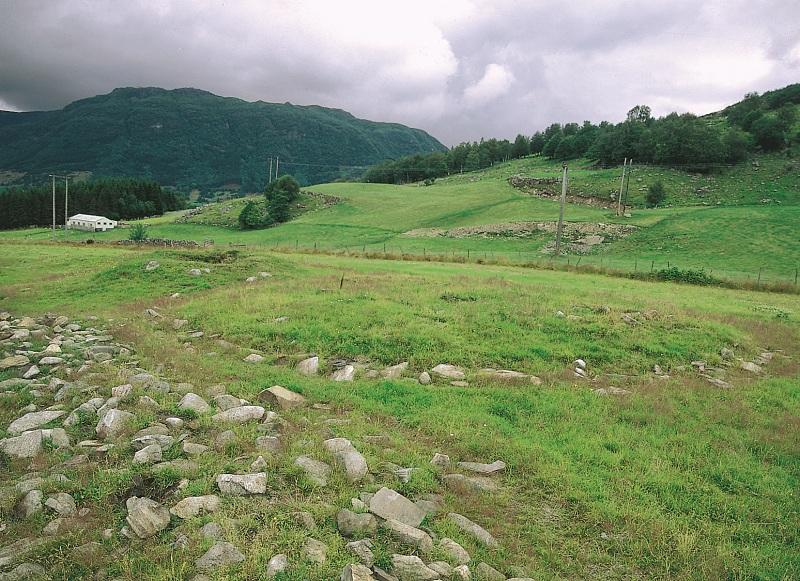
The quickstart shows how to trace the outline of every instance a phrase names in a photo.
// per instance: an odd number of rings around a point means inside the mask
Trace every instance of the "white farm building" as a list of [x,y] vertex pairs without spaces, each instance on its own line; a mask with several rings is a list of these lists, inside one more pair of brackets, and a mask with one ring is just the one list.
[[68,229],[73,229],[90,231],[94,232],[99,231],[105,231],[109,229],[112,229],[117,226],[117,221],[102,216],[83,214],[76,214],[68,219],[67,225]]

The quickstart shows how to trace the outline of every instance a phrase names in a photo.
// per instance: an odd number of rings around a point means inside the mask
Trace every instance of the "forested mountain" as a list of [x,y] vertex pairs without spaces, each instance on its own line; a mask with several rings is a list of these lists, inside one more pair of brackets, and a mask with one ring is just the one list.
[[596,124],[590,122],[561,124],[555,123],[531,136],[519,134],[514,141],[493,139],[462,143],[445,152],[413,155],[375,165],[363,175],[364,182],[401,183],[425,180],[463,171],[472,171],[489,167],[496,162],[537,154],[560,162],[584,157],[601,165],[622,164],[625,157],[643,163],[682,168],[691,171],[710,171],[719,166],[740,163],[752,152],[790,151],[800,149],[800,83],[762,94],[750,93],[743,100],[716,113],[700,117],[689,113],[682,114],[674,113],[655,119],[647,105],[637,105],[630,110],[625,121],[615,124],[606,121]]
[[245,191],[262,191],[267,180],[269,157],[280,156],[282,173],[291,173],[303,184],[330,181],[346,176],[359,175],[363,170],[351,166],[367,166],[386,159],[445,150],[441,143],[423,131],[396,124],[374,122],[360,119],[344,111],[314,106],[252,102],[222,97],[198,89],[120,88],[108,94],[72,102],[61,110],[17,113],[0,111],[0,170],[26,172],[25,182],[40,182],[49,173],[88,171],[97,176],[138,176],[155,180],[164,185],[207,188],[238,182]]

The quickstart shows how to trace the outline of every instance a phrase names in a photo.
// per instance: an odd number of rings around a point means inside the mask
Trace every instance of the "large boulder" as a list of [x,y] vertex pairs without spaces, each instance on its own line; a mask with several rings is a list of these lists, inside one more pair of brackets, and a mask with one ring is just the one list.
[[241,496],[266,493],[266,488],[267,478],[264,472],[240,475],[230,474],[221,474],[217,476],[216,482],[219,489],[223,494],[227,494]]
[[128,513],[126,521],[135,535],[142,539],[150,537],[156,534],[168,526],[170,521],[170,514],[168,509],[152,499],[141,497],[129,497],[126,502]]
[[393,519],[413,527],[418,527],[426,516],[425,512],[404,496],[389,488],[383,487],[376,493],[372,497],[369,502],[369,510],[374,514],[384,519]]
[[21,367],[30,364],[30,361],[28,357],[21,355],[16,355],[0,359],[0,370],[4,370],[15,367]]
[[305,405],[307,401],[303,396],[281,386],[275,385],[261,392],[258,397],[260,401],[264,401],[281,409],[288,409]]

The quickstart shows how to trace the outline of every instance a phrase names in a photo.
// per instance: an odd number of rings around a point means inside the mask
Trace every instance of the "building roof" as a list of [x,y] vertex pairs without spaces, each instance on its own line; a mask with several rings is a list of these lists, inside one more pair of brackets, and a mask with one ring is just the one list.
[[70,217],[69,216],[69,220],[90,221],[112,221],[104,216],[91,215],[85,214],[77,214]]

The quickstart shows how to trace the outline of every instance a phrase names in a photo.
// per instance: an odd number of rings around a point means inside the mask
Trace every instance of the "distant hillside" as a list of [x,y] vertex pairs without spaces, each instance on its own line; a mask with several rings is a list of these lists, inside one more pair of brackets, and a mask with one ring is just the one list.
[[365,121],[341,110],[319,107],[244,101],[239,99],[222,97],[198,89],[120,88],[108,94],[76,101],[57,111],[12,113],[0,110],[0,174],[17,176],[16,183],[40,181],[49,172],[88,172],[103,176],[139,176],[154,179],[164,185],[207,188],[232,183],[241,184],[245,191],[262,191],[268,172],[268,156],[280,156],[282,173],[291,172],[303,184],[331,181],[347,175],[360,175],[361,171],[346,166],[366,166],[382,160],[413,154],[446,150],[441,143],[423,131],[396,124]]

